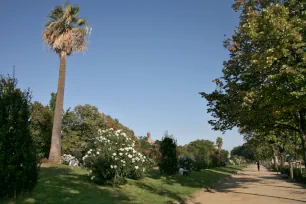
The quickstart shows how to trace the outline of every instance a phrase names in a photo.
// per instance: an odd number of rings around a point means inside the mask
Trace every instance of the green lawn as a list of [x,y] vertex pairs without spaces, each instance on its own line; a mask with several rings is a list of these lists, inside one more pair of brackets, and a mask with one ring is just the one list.
[[16,202],[7,202],[10,203],[42,203],[47,204],[70,203],[74,203],[78,204],[87,203],[93,204],[98,203],[149,203],[151,204],[156,203],[160,204],[165,203],[171,203],[176,200],[181,200],[187,197],[191,194],[205,186],[209,187],[221,179],[236,172],[246,166],[231,166],[209,170],[204,170],[200,172],[191,172],[190,176],[186,177],[180,176],[172,176],[168,177],[160,176],[158,170],[153,170],[149,172],[147,177],[139,181],[131,180],[127,184],[117,188],[113,188],[109,186],[99,186],[89,182],[87,176],[87,172],[79,168],[62,165],[56,165],[44,164],[41,168],[40,176],[38,184],[31,197],[26,195],[21,198],[18,198]]

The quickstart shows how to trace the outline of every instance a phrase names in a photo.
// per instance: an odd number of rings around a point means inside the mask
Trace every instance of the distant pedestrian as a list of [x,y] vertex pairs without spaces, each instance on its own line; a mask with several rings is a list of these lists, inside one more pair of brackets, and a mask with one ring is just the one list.
[[260,171],[260,162],[258,160],[257,163],[258,171]]

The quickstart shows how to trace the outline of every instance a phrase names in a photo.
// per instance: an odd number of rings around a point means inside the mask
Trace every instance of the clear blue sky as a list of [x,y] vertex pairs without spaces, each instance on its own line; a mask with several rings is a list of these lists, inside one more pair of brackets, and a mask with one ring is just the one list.
[[[97,106],[100,111],[119,119],[122,123],[135,131],[136,135],[144,135],[150,130],[153,139],[160,139],[166,129],[176,137],[179,144],[185,144],[196,139],[208,139],[214,141],[222,133],[213,131],[207,122],[210,118],[206,108],[206,102],[198,93],[202,91],[211,92],[215,87],[211,80],[221,76],[222,62],[228,58],[228,53],[222,46],[224,34],[231,35],[238,24],[238,14],[231,9],[232,1],[228,0],[207,1],[203,0],[115,0],[109,1],[101,0],[69,0],[74,4],[78,4],[81,8],[80,15],[86,19],[93,29],[88,51],[67,58],[67,71],[64,108],[73,107],[79,104],[89,104]],[[1,0],[0,7],[1,30],[0,35],[0,74],[12,73],[12,67],[16,65],[16,74],[21,88],[30,87],[33,92],[34,100],[47,104],[50,98],[50,93],[57,91],[59,60],[57,55],[47,50],[43,45],[41,35],[46,14],[56,5],[64,3],[64,0],[43,1],[39,0],[13,1],[9,0]],[[223,137],[224,141],[224,148],[229,149],[243,143],[242,137],[236,131],[228,131]]]

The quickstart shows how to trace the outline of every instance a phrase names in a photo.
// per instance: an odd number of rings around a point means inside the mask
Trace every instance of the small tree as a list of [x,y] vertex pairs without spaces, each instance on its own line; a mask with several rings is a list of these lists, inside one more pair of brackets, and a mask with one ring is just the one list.
[[0,197],[15,197],[22,192],[31,191],[36,184],[38,175],[37,158],[35,147],[31,137],[29,124],[30,114],[30,98],[31,98],[29,90],[24,92],[20,91],[20,89],[16,88],[17,82],[15,78],[0,76]]
[[171,136],[166,132],[161,142],[159,151],[160,151],[162,155],[160,161],[159,165],[160,171],[163,174],[172,175],[176,173],[177,171],[178,165],[176,149],[177,145],[176,141],[173,137],[171,134]]

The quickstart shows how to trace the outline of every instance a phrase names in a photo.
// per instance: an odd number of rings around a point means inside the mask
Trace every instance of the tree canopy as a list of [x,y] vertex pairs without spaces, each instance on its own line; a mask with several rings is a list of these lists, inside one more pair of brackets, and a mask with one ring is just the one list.
[[305,101],[306,97],[306,63],[305,44],[306,31],[305,22],[306,18],[304,12],[306,6],[305,1],[291,0],[260,0],[256,1],[250,0],[236,0],[233,5],[233,9],[240,12],[240,22],[231,38],[225,40],[224,45],[230,52],[230,59],[224,63],[223,76],[215,80],[217,88],[211,93],[200,93],[208,102],[208,111],[216,119],[209,121],[215,130],[225,131],[237,127],[243,130],[260,133],[259,135],[267,136],[272,131],[294,131],[298,133],[301,141],[301,145],[304,149],[304,158],[306,161],[306,105]]

